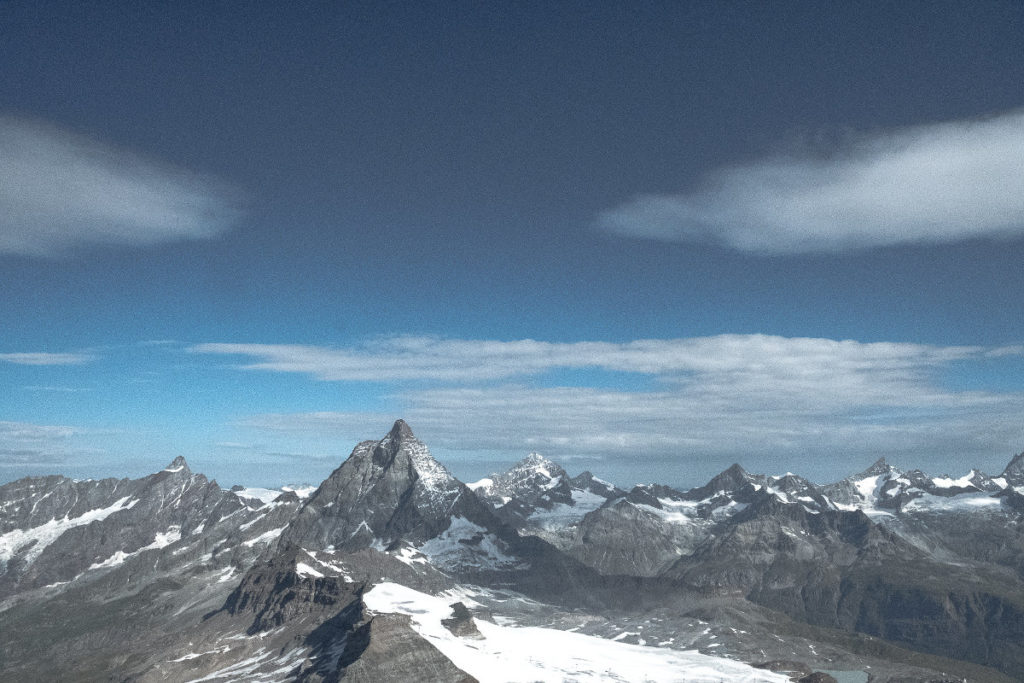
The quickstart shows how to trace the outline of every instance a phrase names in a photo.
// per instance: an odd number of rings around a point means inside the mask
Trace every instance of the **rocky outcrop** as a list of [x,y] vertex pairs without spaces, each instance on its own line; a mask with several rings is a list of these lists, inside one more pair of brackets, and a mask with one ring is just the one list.
[[1006,481],[1009,486],[1020,486],[1024,487],[1024,452],[1021,452],[1012,458],[1000,476]]
[[409,617],[389,614],[373,617],[359,634],[358,642],[346,656],[355,659],[344,668],[343,681],[355,683],[379,683],[385,681],[440,681],[455,683],[475,683],[476,679],[458,668],[425,639],[417,634],[410,626]]
[[461,602],[457,602],[451,605],[452,609],[452,616],[443,620],[441,624],[453,634],[459,637],[478,639],[483,638],[473,619],[472,615],[466,606]]
[[293,547],[275,555],[268,561],[255,566],[245,574],[238,586],[229,596],[222,609],[232,616],[252,620],[246,629],[250,635],[268,631],[290,623],[294,627],[306,621],[316,624],[344,612],[353,624],[362,617],[361,597],[366,584],[345,581],[343,577],[299,573],[299,566],[303,561],[316,564],[305,551]]

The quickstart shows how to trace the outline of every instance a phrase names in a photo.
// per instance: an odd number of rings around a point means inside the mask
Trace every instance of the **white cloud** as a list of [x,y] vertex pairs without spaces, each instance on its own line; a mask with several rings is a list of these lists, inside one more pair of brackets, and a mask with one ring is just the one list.
[[0,470],[8,468],[43,467],[51,467],[63,463],[71,452],[70,441],[78,432],[72,427],[53,425],[42,425],[20,422],[0,421]]
[[[91,458],[105,454],[104,450],[91,447],[81,442],[90,435],[104,435],[102,431],[85,429],[75,426],[41,424],[0,420],[0,470],[21,471],[37,475],[41,471],[57,472],[61,467],[81,460],[86,457]],[[4,480],[8,475],[0,471],[0,481]]]
[[87,353],[56,353],[34,352],[22,352],[18,353],[0,353],[0,361],[23,365],[36,365],[40,366],[55,365],[78,365],[90,362],[96,358],[92,355]]
[[959,359],[973,358],[1000,351],[981,347],[940,347],[912,344],[872,343],[758,335],[723,335],[703,338],[638,340],[624,343],[594,342],[555,343],[530,340],[508,341],[444,339],[429,337],[390,337],[357,347],[335,348],[312,346],[216,343],[198,344],[188,350],[197,353],[249,356],[255,361],[238,366],[243,369],[303,373],[325,381],[417,381],[473,382],[529,376],[557,369],[589,368],[675,377],[711,372],[734,383],[788,371],[811,382],[825,378],[860,382],[872,372],[886,372],[892,377],[909,377],[929,367]]
[[28,423],[8,421],[0,421],[0,442],[9,443],[30,443],[63,441],[76,434],[76,430],[68,426],[42,425]]
[[54,385],[27,385],[22,388],[29,391],[40,392],[65,393],[79,393],[91,390],[87,388],[79,388]]
[[[375,379],[445,379],[458,384],[439,387],[409,383],[383,400],[391,412],[321,412],[257,415],[244,420],[242,426],[263,431],[351,440],[368,437],[368,425],[386,426],[397,417],[404,417],[428,444],[448,450],[519,452],[538,450],[557,457],[585,455],[622,458],[722,456],[754,464],[759,456],[788,454],[794,457],[894,453],[923,456],[1011,452],[1023,439],[1024,394],[955,390],[943,385],[942,375],[954,365],[1021,351],[1013,348],[959,347],[786,338],[761,335],[725,335],[714,337],[674,340],[640,340],[623,344],[581,342],[576,344],[443,340],[388,340],[375,350],[332,349],[321,355],[308,347],[292,357],[276,346],[251,367],[307,373],[322,379],[362,380],[373,374],[356,369],[352,354],[371,367],[390,372]],[[652,391],[634,391],[618,388],[532,385],[522,380],[558,367],[590,367],[646,373],[657,379]],[[442,372],[442,349],[448,353],[449,374]],[[495,358],[498,370],[487,372],[485,365]],[[494,378],[515,378],[517,383],[494,383]],[[248,353],[263,353],[258,347],[247,347]]]
[[85,244],[114,244],[145,245],[176,240],[209,238],[229,228],[239,216],[239,193],[219,181],[182,169],[148,160],[126,151],[107,146],[89,138],[44,124],[0,115],[0,253],[51,256]]
[[[726,387],[644,393],[568,387],[542,388],[508,385],[488,387],[406,392],[391,398],[397,410],[429,444],[448,449],[510,452],[536,450],[555,455],[594,455],[638,458],[669,455],[684,457],[757,455],[787,453],[797,456],[886,451],[892,453],[951,453],[970,445],[970,452],[1000,452],[1012,450],[1024,436],[1019,417],[1024,401],[1021,396],[940,393],[928,389],[907,397],[905,403],[894,397],[884,407],[855,399],[844,404],[834,392],[813,392],[798,405],[788,403],[793,393],[746,395]],[[387,427],[396,415],[352,412],[253,415],[241,424],[258,429],[353,439],[367,437],[367,427]]]
[[716,243],[744,251],[764,253],[824,252],[911,243],[951,243],[975,238],[1024,237],[1024,110],[987,119],[942,123],[865,136],[828,157],[780,156],[718,171],[692,192],[661,196],[647,195],[601,214],[597,222],[603,229],[626,236],[676,241]]

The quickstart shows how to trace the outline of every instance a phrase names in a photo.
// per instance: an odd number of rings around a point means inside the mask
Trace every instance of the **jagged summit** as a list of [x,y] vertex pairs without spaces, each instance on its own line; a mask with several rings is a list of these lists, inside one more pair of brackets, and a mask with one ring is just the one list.
[[1024,452],[1021,452],[1012,458],[1001,475],[1010,486],[1020,486],[1024,485]]
[[568,481],[568,474],[562,467],[536,452],[531,452],[505,472],[500,474],[495,474],[473,485],[476,495],[492,503],[500,506],[517,499],[533,499]]
[[515,467],[558,467],[556,464],[538,452],[531,452],[517,463]]
[[720,474],[719,477],[727,478],[736,481],[745,481],[749,478],[749,474],[739,463],[735,463]]
[[567,475],[566,471],[559,465],[537,452],[532,452],[517,463],[504,474],[497,477],[498,478],[504,477],[508,478],[516,474],[539,477],[549,480],[553,480]]
[[755,484],[761,484],[765,477],[758,475],[750,475],[739,463],[735,463],[713,478],[705,485],[686,492],[685,497],[689,500],[704,500],[720,492],[731,494],[751,487]]
[[415,437],[410,426],[402,419],[397,419],[388,434],[391,439],[398,441]]
[[892,465],[888,464],[884,456],[877,459],[869,468],[858,475],[854,475],[859,478],[869,476],[874,476],[888,474],[894,471],[895,469]]
[[586,491],[590,491],[609,499],[623,496],[626,492],[620,489],[613,484],[604,480],[598,478],[591,473],[588,469],[570,480],[571,485],[575,488]]
[[176,456],[171,462],[163,471],[172,473],[183,472],[187,474],[191,474],[191,471],[184,457],[182,456]]

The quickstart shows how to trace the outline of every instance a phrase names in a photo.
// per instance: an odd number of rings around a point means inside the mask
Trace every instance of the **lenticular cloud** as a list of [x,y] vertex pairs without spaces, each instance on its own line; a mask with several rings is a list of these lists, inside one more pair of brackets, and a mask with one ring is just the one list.
[[50,256],[84,244],[112,244],[145,245],[176,240],[209,238],[226,230],[239,218],[239,192],[218,181],[183,169],[147,160],[137,155],[52,126],[8,117],[0,117],[0,238],[0,253]]
[[914,243],[947,243],[979,238],[1024,236],[1024,110],[987,119],[942,123],[865,136],[824,158],[801,156],[775,157],[718,171],[696,190],[675,195],[646,195],[599,215],[598,224],[604,229],[620,235],[664,240],[714,243],[749,252],[774,253],[826,252]]

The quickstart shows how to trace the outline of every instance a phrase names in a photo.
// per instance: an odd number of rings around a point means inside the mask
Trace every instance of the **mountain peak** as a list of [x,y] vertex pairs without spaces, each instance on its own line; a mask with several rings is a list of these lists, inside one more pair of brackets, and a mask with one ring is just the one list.
[[1024,452],[1021,452],[1012,458],[1004,470],[1001,476],[1007,480],[1011,485],[1024,485]]
[[710,497],[720,492],[734,493],[752,486],[755,482],[762,483],[765,478],[761,475],[750,475],[740,464],[736,463],[714,477],[706,484],[700,487],[692,489],[683,494],[687,500],[702,500]]
[[553,479],[558,476],[564,476],[565,472],[563,468],[544,456],[536,452],[531,452],[524,458],[514,465],[510,471],[528,470],[530,471],[541,472],[549,478]]
[[535,485],[539,485],[545,488],[552,483],[557,483],[558,478],[568,478],[567,473],[561,466],[538,453],[531,452],[504,473],[493,476],[494,480],[499,486],[518,485],[528,481]]
[[750,483],[752,477],[739,463],[735,463],[713,478],[709,483],[721,490],[732,490]]
[[528,500],[533,501],[558,486],[565,485],[569,478],[567,472],[560,466],[536,452],[531,452],[502,474],[493,474],[473,487],[477,495],[497,507],[515,500],[523,501]]
[[456,502],[461,495],[462,485],[431,455],[427,446],[418,440],[403,420],[397,420],[387,435],[379,441],[365,441],[358,444],[348,459],[327,478],[310,497],[309,501],[281,537],[281,542],[292,542],[307,548],[342,547],[350,550],[377,544],[387,545],[399,539],[422,541],[435,536],[448,526]]
[[389,437],[396,441],[402,441],[411,438],[416,438],[408,424],[402,419],[397,419],[388,434]]
[[182,456],[176,456],[171,462],[163,471],[174,473],[185,471],[184,472],[190,475],[191,471],[184,457]]
[[858,476],[871,476],[887,474],[893,471],[894,467],[888,464],[884,456],[879,458],[866,470]]
[[746,478],[748,474],[744,468],[738,463],[734,463],[734,464],[725,470],[724,470],[722,474],[727,474],[732,477]]

